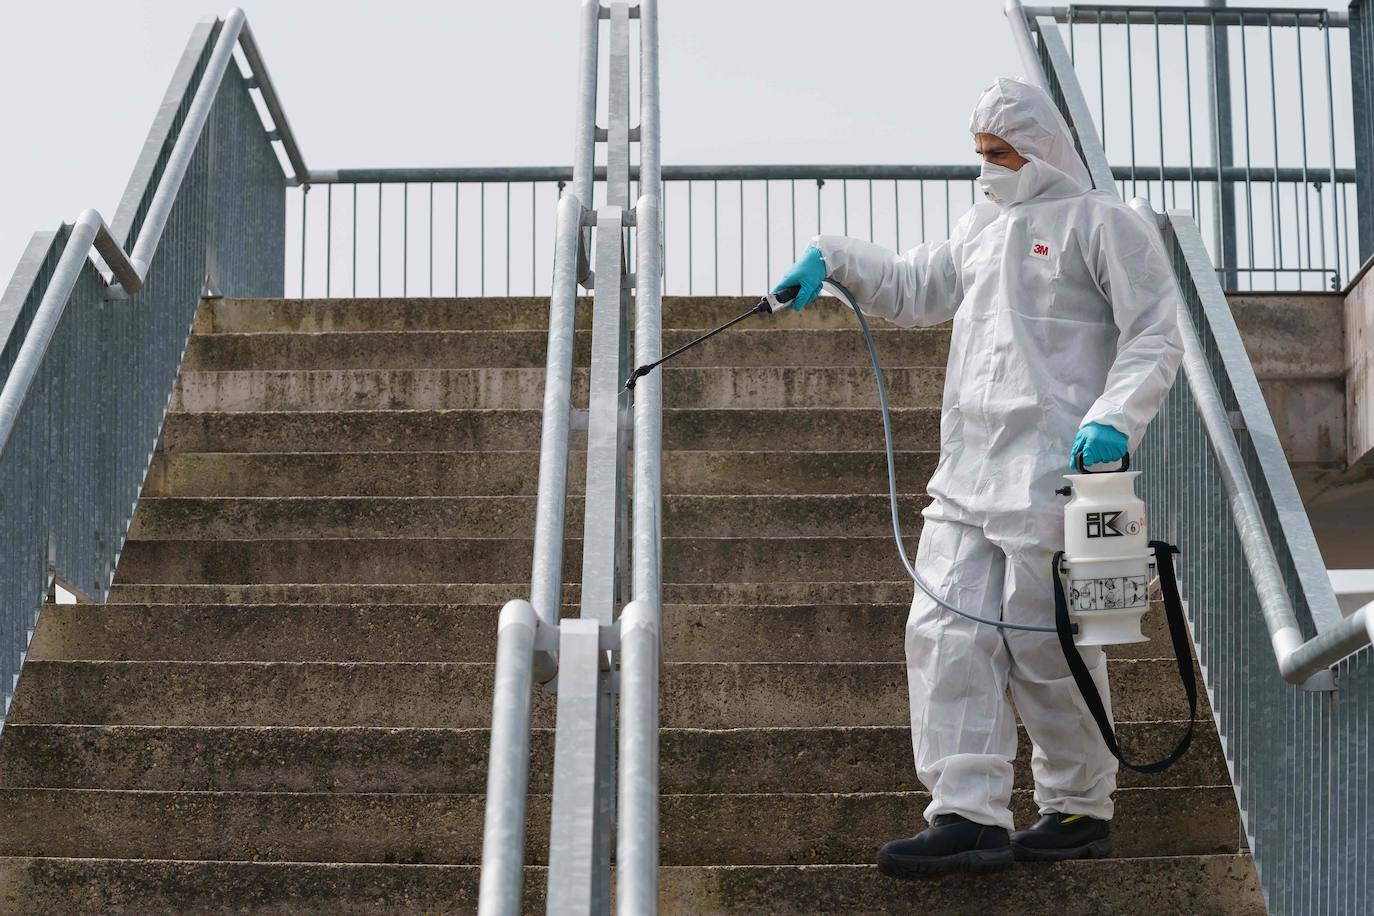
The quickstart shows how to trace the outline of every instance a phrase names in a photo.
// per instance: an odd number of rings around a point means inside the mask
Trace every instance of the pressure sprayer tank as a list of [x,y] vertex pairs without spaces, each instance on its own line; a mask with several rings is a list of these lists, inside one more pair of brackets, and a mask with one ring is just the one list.
[[1141,630],[1142,615],[1149,609],[1148,589],[1155,572],[1148,540],[1144,502],[1134,493],[1138,471],[1067,474],[1073,496],[1065,508],[1065,571],[1070,615],[1078,627],[1075,640],[1078,645],[1093,646],[1147,641]]

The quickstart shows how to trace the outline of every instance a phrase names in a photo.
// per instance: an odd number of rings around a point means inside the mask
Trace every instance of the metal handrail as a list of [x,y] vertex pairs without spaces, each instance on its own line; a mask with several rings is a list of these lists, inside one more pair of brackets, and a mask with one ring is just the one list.
[[[308,179],[308,172],[243,11],[235,7],[226,14],[210,58],[141,226],[133,251],[126,253],[98,211],[88,208],[80,216],[54,276],[46,290],[29,335],[0,396],[0,451],[8,441],[20,406],[33,380],[33,374],[60,320],[81,268],[93,246],[110,271],[111,284],[105,295],[111,299],[123,299],[141,290],[169,217],[236,44],[243,49],[265,103],[298,181]],[[26,369],[17,372],[22,361]]]
[[[1318,635],[1306,642],[1253,482],[1238,448],[1230,418],[1203,354],[1203,344],[1190,316],[1182,309],[1179,317],[1185,345],[1184,372],[1221,468],[1223,481],[1281,673],[1288,682],[1327,690],[1334,685],[1325,669],[1370,643],[1371,632],[1361,620],[1341,618],[1306,516],[1250,364],[1225,303],[1225,297],[1190,216],[1176,210],[1166,217],[1183,250],[1186,266],[1208,309],[1209,331],[1221,351],[1232,386],[1245,389],[1250,397],[1240,398],[1245,427],[1261,460],[1268,494],[1282,520],[1284,534]],[[1073,70],[1050,14],[1024,8],[1018,0],[1006,0],[1005,11],[1022,52],[1023,63],[1043,87],[1050,85],[1041,61],[1047,61],[1090,170],[1105,160]],[[1038,13],[1039,53],[1031,43],[1030,18]],[[1156,228],[1160,217],[1142,200],[1137,208],[1147,210]]]
[[[634,599],[620,616],[621,685],[617,851],[617,912],[627,914],[652,914],[658,910],[658,790],[659,676],[662,608],[661,547],[662,372],[655,372],[640,380],[634,391],[634,501],[632,560]],[[641,71],[640,196],[636,204],[637,239],[635,353],[637,365],[653,364],[660,358],[662,345],[662,180],[658,61],[657,0],[640,0]]]
[[[661,166],[660,181],[856,180],[964,181],[977,179],[980,169],[975,164],[811,164],[755,165],[727,164]],[[547,182],[572,182],[575,169],[563,166],[490,167],[403,167],[314,170],[309,172],[310,185]],[[1293,167],[1251,166],[1247,174],[1251,181],[1286,183],[1325,178],[1328,171]],[[1162,174],[1167,181],[1194,180],[1208,182],[1218,180],[1215,166],[1165,166]],[[1226,166],[1221,174],[1226,181],[1240,181],[1247,177],[1246,166]],[[1354,183],[1357,179],[1357,169],[1339,168],[1334,171],[1337,183]],[[1130,165],[1111,165],[1112,175],[1118,180],[1132,177]],[[641,180],[641,166],[631,165],[630,179]],[[594,180],[605,181],[605,166],[595,167]],[[1151,167],[1150,176],[1156,178],[1161,170]]]
[[[582,0],[577,132],[571,186],[559,202],[549,329],[538,497],[530,599],[509,601],[499,620],[479,903],[482,916],[521,913],[531,702],[535,682],[558,681],[547,898],[549,912],[609,912],[612,810],[618,808],[617,909],[623,913],[655,913],[658,893],[658,677],[661,618],[661,382],[657,376],[641,381],[630,400],[621,383],[628,372],[629,290],[635,287],[635,357],[655,361],[661,349],[662,221],[656,0],[602,7],[596,0]],[[580,285],[593,291],[593,327],[581,618],[560,620],[576,298]],[[630,207],[629,19],[640,20],[640,196]],[[599,20],[610,19],[609,111],[605,130],[596,128]],[[606,204],[591,210],[597,139],[607,142]],[[630,506],[624,463],[629,434],[624,416],[633,409],[634,505],[632,533],[626,531]],[[636,242],[636,271],[630,274],[624,244]],[[621,697],[619,741],[615,738],[614,696]],[[626,599],[627,576],[632,598],[616,618],[615,604]],[[627,569],[622,547],[628,532],[631,557]]]

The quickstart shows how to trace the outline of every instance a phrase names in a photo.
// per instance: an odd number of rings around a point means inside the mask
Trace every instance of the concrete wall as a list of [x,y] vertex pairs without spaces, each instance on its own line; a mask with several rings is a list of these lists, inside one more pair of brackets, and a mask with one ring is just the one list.
[[1347,297],[1339,294],[1249,294],[1230,297],[1231,305],[1328,567],[1345,569],[1374,567],[1374,375],[1370,345],[1374,343],[1374,281],[1368,276]]
[[1350,291],[1345,303],[1344,326],[1346,382],[1347,443],[1347,463],[1353,467],[1367,463],[1374,448],[1374,367],[1374,287],[1374,270],[1366,270]]
[[1253,294],[1229,297],[1232,310],[1291,465],[1297,473],[1308,479],[1323,470],[1345,468],[1347,431],[1344,298],[1338,294]]

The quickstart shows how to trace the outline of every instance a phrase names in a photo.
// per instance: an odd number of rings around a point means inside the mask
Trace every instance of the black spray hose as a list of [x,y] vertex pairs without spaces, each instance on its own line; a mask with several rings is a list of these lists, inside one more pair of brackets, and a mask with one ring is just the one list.
[[[884,377],[868,323],[848,289],[836,281],[828,279],[823,283],[849,306],[858,319],[868,350],[875,376],[884,432],[892,529],[901,561],[917,587],[936,604],[968,620],[998,628],[1033,632],[1058,633],[1057,627],[1013,623],[981,617],[958,608],[939,595],[920,577],[906,551],[900,522],[895,463],[895,452],[889,402]],[[794,285],[762,298],[754,308],[668,354],[656,362],[636,368],[625,384],[625,389],[632,389],[639,378],[676,356],[755,314],[768,314],[788,307],[801,287]],[[1076,623],[1071,630],[1077,632]]]

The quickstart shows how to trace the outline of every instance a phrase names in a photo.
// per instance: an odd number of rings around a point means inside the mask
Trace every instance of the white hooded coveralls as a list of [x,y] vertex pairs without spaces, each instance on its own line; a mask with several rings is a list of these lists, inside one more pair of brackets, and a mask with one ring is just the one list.
[[[916,563],[923,578],[948,601],[978,616],[1052,626],[1051,558],[1063,542],[1063,476],[1077,429],[1095,421],[1121,430],[1134,451],[1171,385],[1183,351],[1176,323],[1178,293],[1169,264],[1150,227],[1114,195],[1094,190],[1061,114],[1043,91],[1020,80],[1000,79],[984,92],[971,118],[970,132],[996,134],[1029,162],[983,185],[997,196],[965,213],[948,240],[921,245],[902,255],[858,239],[818,236],[828,275],[849,287],[865,312],[907,327],[954,321],[941,414],[941,457],[931,481]],[[1032,768],[1039,811],[1110,818],[1117,767],[1073,683],[1055,634],[996,629],[946,612],[918,590],[907,622],[905,642],[917,775],[933,796],[925,817],[954,812],[981,824],[1014,827],[1009,808],[1018,735],[1007,688],[1033,743]],[[1106,659],[1100,648],[1081,650],[1105,700],[1108,696]]]

